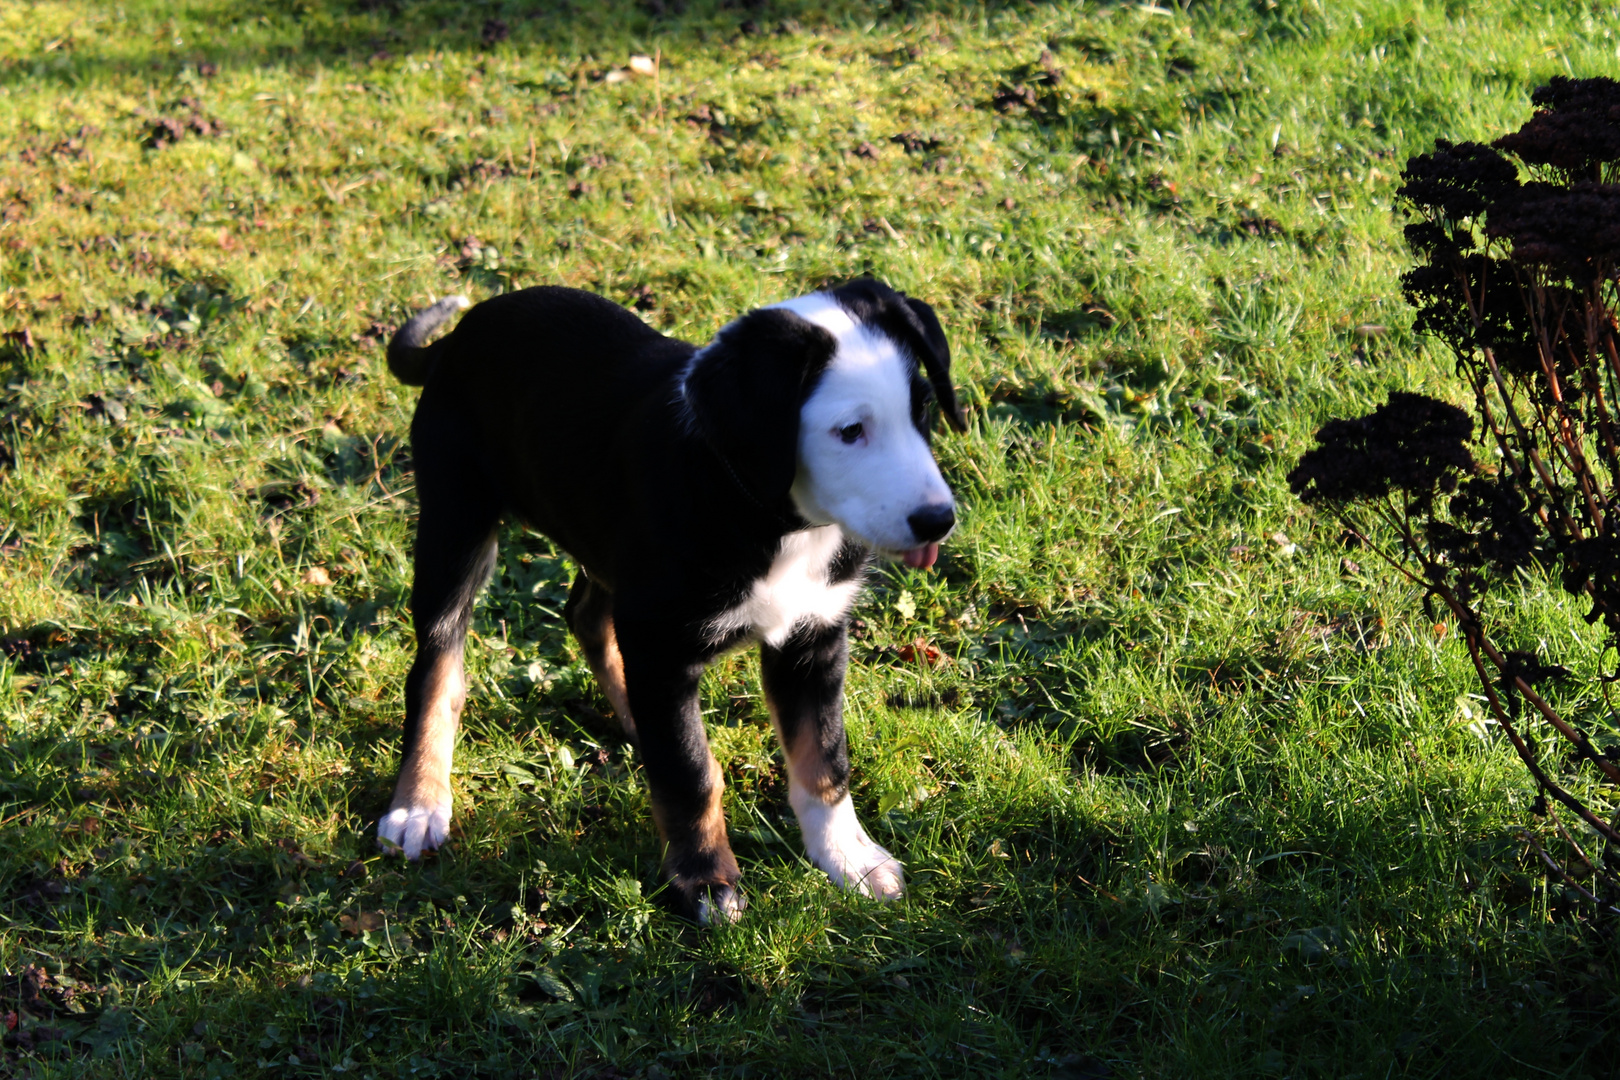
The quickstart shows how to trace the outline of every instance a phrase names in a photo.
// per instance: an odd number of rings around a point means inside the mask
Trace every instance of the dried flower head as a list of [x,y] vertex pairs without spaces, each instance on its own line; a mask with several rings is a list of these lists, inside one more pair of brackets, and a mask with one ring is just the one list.
[[1519,185],[1518,172],[1513,163],[1495,149],[1473,142],[1453,144],[1441,138],[1433,152],[1411,158],[1402,172],[1403,183],[1396,195],[1406,200],[1426,216],[1455,222],[1478,217],[1504,192]]
[[1544,166],[1562,173],[1565,180],[1602,181],[1606,167],[1620,162],[1620,82],[1604,77],[1579,80],[1558,76],[1532,94],[1532,101],[1540,110],[1517,131],[1497,139],[1493,145],[1532,166]]
[[[1399,193],[1415,217],[1405,236],[1419,263],[1402,277],[1403,292],[1416,310],[1415,329],[1445,341],[1470,395],[1474,414],[1419,395],[1392,393],[1387,404],[1361,419],[1330,421],[1288,479],[1302,500],[1327,507],[1423,591],[1426,611],[1439,602],[1456,621],[1493,712],[1538,785],[1533,813],[1550,821],[1556,803],[1620,850],[1620,824],[1604,804],[1586,805],[1559,770],[1590,766],[1606,783],[1620,785],[1620,764],[1599,753],[1572,713],[1563,716],[1534,688],[1571,674],[1536,652],[1499,646],[1477,599],[1485,586],[1535,566],[1556,572],[1565,591],[1589,605],[1586,621],[1603,624],[1609,646],[1620,653],[1620,144],[1620,81],[1555,79],[1532,96],[1538,111],[1520,130],[1487,146],[1443,143],[1408,162]],[[1620,862],[1594,863],[1565,830],[1570,854],[1564,864],[1536,848],[1567,886],[1610,913],[1620,915]],[[1538,749],[1534,731],[1551,729],[1572,752],[1559,766]],[[1477,417],[1490,468],[1475,465],[1468,446]],[[1591,889],[1563,866],[1585,866]],[[1382,522],[1388,532],[1361,526],[1368,517]],[[1535,704],[1520,717],[1520,700]]]
[[1472,472],[1475,466],[1466,445],[1473,431],[1473,419],[1460,408],[1423,395],[1397,391],[1370,415],[1355,419],[1333,419],[1318,431],[1318,447],[1306,453],[1288,478],[1292,491],[1306,503],[1330,503],[1382,497],[1394,489],[1422,507],[1427,507],[1438,492],[1455,490],[1458,477]]
[[1478,473],[1461,483],[1449,502],[1450,520],[1431,519],[1427,524],[1427,536],[1434,550],[1445,555],[1450,564],[1469,576],[1467,587],[1471,593],[1482,583],[1477,574],[1488,571],[1500,577],[1541,560],[1546,555],[1545,536],[1522,492],[1509,476]]
[[1536,181],[1499,196],[1489,209],[1486,227],[1487,236],[1511,240],[1514,261],[1542,266],[1585,284],[1620,255],[1620,186],[1583,181],[1568,185]]

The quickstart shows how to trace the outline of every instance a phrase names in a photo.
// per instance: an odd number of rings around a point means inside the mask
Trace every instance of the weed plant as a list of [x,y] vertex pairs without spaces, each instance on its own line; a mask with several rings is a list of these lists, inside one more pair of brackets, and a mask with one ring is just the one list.
[[[1466,641],[1491,717],[1524,761],[1541,794],[1530,811],[1548,827],[1521,834],[1572,894],[1606,915],[1620,914],[1620,829],[1614,806],[1620,787],[1620,735],[1605,687],[1620,676],[1601,666],[1586,693],[1548,695],[1544,684],[1574,681],[1573,671],[1553,661],[1545,640],[1504,649],[1476,607],[1487,586],[1526,570],[1554,571],[1568,594],[1591,604],[1584,621],[1602,627],[1605,662],[1620,630],[1620,540],[1612,520],[1620,452],[1612,416],[1620,386],[1620,342],[1616,335],[1620,152],[1620,81],[1556,77],[1531,95],[1538,109],[1526,125],[1488,145],[1446,142],[1408,162],[1398,194],[1418,218],[1404,232],[1420,263],[1402,279],[1420,330],[1436,335],[1454,354],[1477,416],[1486,466],[1469,451],[1475,415],[1432,398],[1400,392],[1366,418],[1328,423],[1289,480],[1304,502],[1328,506],[1356,537],[1366,540],[1368,519],[1383,525],[1377,554],[1424,591],[1425,611],[1443,605]],[[1577,819],[1573,834],[1560,820],[1560,809]],[[1549,854],[1537,831],[1554,840],[1559,856]],[[1521,716],[1521,699],[1535,711]]]
[[[1517,1],[1228,4],[550,2],[41,0],[0,6],[0,924],[4,1073],[23,1076],[787,1076],[1612,1076],[1615,953],[1567,908],[1513,832],[1538,794],[1514,752],[1483,719],[1477,679],[1454,633],[1290,495],[1285,475],[1325,418],[1366,412],[1396,388],[1447,396],[1449,363],[1417,338],[1395,282],[1408,263],[1391,209],[1401,161],[1442,139],[1488,141],[1513,128],[1551,75],[1613,72],[1620,20],[1607,5]],[[934,303],[950,333],[972,430],[936,443],[967,514],[935,572],[882,571],[860,603],[847,705],[860,811],[908,867],[911,896],[885,908],[836,892],[802,858],[751,657],[716,666],[703,697],[752,906],[739,925],[701,932],[658,906],[657,847],[638,773],[558,616],[571,569],[545,539],[511,530],[475,623],[452,843],[418,865],[381,857],[370,828],[387,801],[399,745],[413,503],[407,426],[416,393],[387,379],[379,342],[430,297],[553,282],[599,290],[666,331],[701,341],[741,310],[868,271]],[[1478,601],[1519,640],[1554,642],[1565,663],[1596,663],[1604,642],[1570,595],[1530,572]]]

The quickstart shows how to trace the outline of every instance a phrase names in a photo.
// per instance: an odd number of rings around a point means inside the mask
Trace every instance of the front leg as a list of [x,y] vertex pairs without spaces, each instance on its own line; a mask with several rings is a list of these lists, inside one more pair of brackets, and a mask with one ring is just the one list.
[[729,844],[722,804],[724,786],[718,764],[709,748],[701,718],[698,691],[705,660],[698,646],[680,646],[681,637],[668,628],[624,618],[614,613],[629,709],[634,716],[655,822],[666,847],[662,868],[681,913],[703,924],[736,921],[747,903],[738,886],[741,873]]
[[869,837],[857,818],[849,794],[850,767],[841,707],[848,652],[846,628],[842,625],[803,629],[780,648],[761,646],[761,675],[768,708],[784,750],[789,778],[789,801],[797,817],[809,857],[836,885],[883,900],[898,899],[905,891],[901,864]]

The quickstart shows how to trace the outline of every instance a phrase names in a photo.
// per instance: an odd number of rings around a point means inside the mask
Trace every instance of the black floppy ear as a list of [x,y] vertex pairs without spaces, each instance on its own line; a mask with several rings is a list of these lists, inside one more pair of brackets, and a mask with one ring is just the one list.
[[829,294],[858,322],[872,321],[896,340],[904,344],[925,372],[941,410],[949,425],[959,432],[966,432],[967,426],[950,379],[950,350],[940,323],[931,306],[924,302],[907,296],[872,278],[862,278],[830,290]]
[[950,379],[950,350],[941,325],[931,306],[923,301],[901,294],[904,301],[904,309],[909,316],[907,320],[925,348],[915,350],[926,372],[942,413],[951,427],[959,432],[966,432],[967,426]]
[[826,330],[787,310],[769,308],[752,311],[721,330],[714,341],[695,356],[683,383],[683,395],[694,416],[697,432],[720,458],[723,467],[754,502],[767,509],[786,498],[797,471],[800,409],[836,350],[836,339]]

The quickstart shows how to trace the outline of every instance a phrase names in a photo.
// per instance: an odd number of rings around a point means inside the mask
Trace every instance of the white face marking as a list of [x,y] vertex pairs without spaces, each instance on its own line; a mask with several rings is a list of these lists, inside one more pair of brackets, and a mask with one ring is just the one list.
[[828,804],[790,780],[789,800],[798,820],[809,857],[837,886],[885,901],[898,899],[905,893],[902,865],[883,848],[872,841],[856,817],[850,797],[846,794],[837,802]]
[[707,628],[711,640],[719,641],[741,631],[773,647],[781,647],[801,624],[807,621],[826,626],[839,622],[848,611],[862,582],[858,578],[836,583],[829,582],[829,569],[845,539],[837,526],[828,525],[786,534],[766,575],[754,582],[750,593],[739,604],[715,617]]
[[798,473],[791,493],[799,513],[813,523],[833,523],[880,552],[896,554],[921,545],[907,518],[921,509],[954,506],[954,502],[925,439],[912,422],[912,365],[892,340],[874,329],[858,324],[826,294],[812,294],[777,304],[828,330],[838,341],[836,353],[801,410]]

